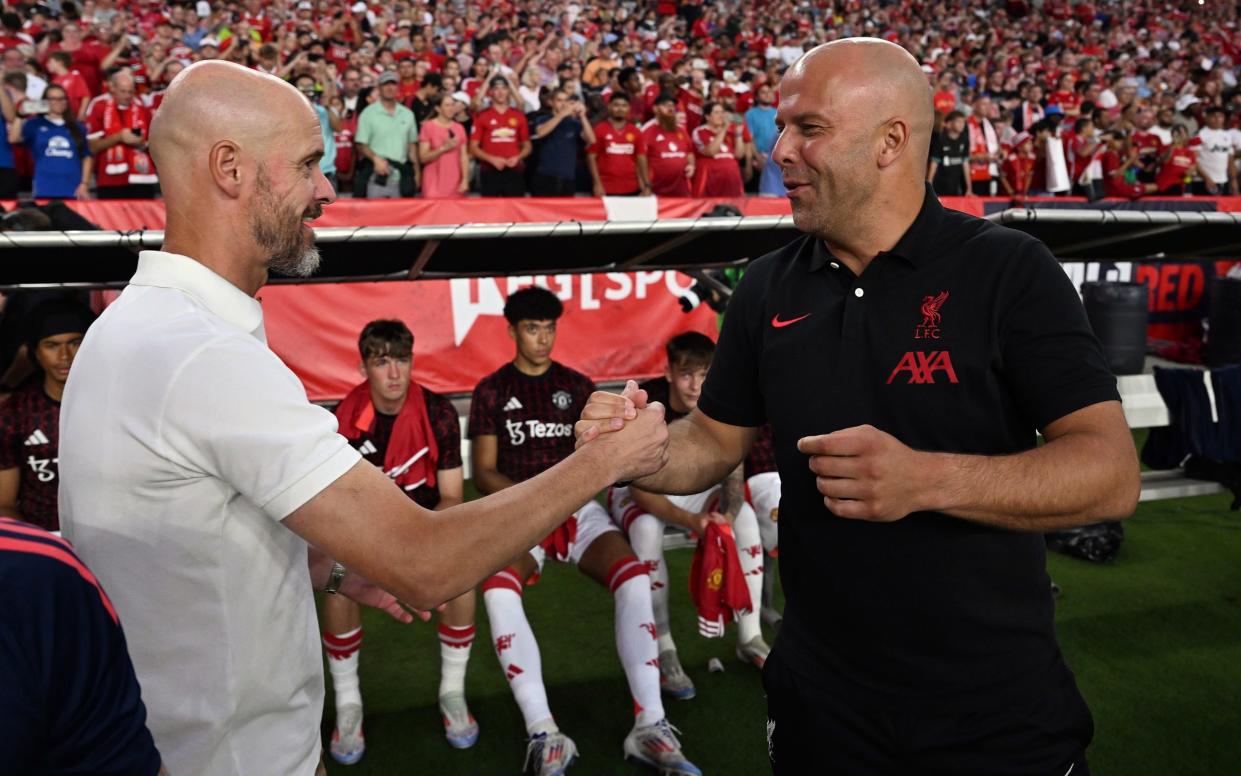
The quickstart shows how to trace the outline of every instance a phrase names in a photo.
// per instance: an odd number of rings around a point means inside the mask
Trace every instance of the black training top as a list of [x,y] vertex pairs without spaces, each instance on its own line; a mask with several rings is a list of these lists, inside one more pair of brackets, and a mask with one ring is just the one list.
[[1035,447],[1037,429],[1087,405],[1120,398],[1072,283],[1045,246],[1032,237],[943,207],[929,189],[916,221],[891,252],[879,254],[859,277],[834,258],[820,240],[805,236],[751,264],[733,295],[699,406],[706,415],[728,424],[757,428],[770,419],[782,489],[779,529],[786,612],[775,650],[790,666],[831,691],[888,703],[925,702],[974,708],[977,701],[1063,676],[1064,665],[1054,638],[1053,611],[1042,536],[997,530],[937,513],[917,513],[888,525],[836,518],[825,508],[797,439],[869,423],[919,450],[992,455],[1010,454]]

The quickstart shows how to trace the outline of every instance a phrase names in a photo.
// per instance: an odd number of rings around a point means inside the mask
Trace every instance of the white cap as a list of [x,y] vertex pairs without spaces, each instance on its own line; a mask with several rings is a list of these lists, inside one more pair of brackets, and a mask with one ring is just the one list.
[[1177,99],[1175,106],[1178,112],[1183,112],[1195,104],[1199,103],[1201,100],[1197,97],[1191,94],[1186,94]]
[[307,0],[301,0],[297,5],[297,10],[313,10],[313,4]]
[[358,2],[351,6],[351,11],[354,13],[364,13],[368,11],[368,6],[363,2]]
[[671,49],[671,44],[666,40],[661,40],[657,43],[656,47],[658,50],[665,51]]
[[472,102],[468,93],[464,91],[458,91],[452,94],[453,99],[458,101],[468,106]]
[[199,48],[210,46],[219,49],[220,45],[219,41],[216,38],[208,36],[210,37],[205,37],[200,41]]

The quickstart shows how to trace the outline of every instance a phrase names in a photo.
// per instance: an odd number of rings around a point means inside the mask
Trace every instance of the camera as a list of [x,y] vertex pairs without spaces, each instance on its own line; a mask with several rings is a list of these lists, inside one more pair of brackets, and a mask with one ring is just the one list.
[[[682,294],[678,300],[683,312],[687,314],[698,308],[700,304],[706,303],[710,309],[718,313],[724,313],[727,306],[728,300],[718,289],[699,279],[688,291]],[[726,285],[729,281],[721,270],[703,270],[705,274]]]

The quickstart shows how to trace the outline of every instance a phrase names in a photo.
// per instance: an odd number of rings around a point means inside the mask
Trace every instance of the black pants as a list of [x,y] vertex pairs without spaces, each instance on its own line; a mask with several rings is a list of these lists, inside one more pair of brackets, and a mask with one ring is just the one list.
[[19,191],[19,180],[15,168],[0,168],[0,199],[16,199]]
[[768,701],[768,747],[774,774],[840,774],[844,776],[936,776],[1088,776],[1085,749],[1093,734],[1092,717],[1070,676],[1062,686],[1051,686],[1016,703],[999,703],[995,708],[962,713],[926,708],[917,710],[860,705],[831,692],[818,692],[773,652],[764,666],[763,679]]
[[551,197],[574,196],[575,192],[575,181],[571,179],[566,179],[548,175],[534,174],[532,181],[532,195],[540,197]]
[[155,184],[128,184],[112,186],[98,186],[96,193],[97,199],[154,199],[157,193],[157,188]]
[[496,170],[484,165],[480,171],[480,194],[485,197],[522,197],[526,195],[524,176],[524,171],[519,168],[509,168],[502,170]]
[[993,187],[993,181],[989,179],[982,181],[971,181],[971,190],[974,195],[984,197],[994,196]]

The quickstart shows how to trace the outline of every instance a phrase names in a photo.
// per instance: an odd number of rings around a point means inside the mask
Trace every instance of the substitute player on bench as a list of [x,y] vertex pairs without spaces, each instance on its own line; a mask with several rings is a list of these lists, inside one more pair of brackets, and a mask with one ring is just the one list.
[[[366,379],[343,400],[336,411],[340,431],[365,458],[392,478],[412,500],[425,508],[438,511],[463,502],[463,476],[458,415],[450,400],[413,382],[411,374],[414,336],[403,322],[392,320],[375,320],[366,325],[359,336],[360,370]],[[323,640],[335,692],[336,726],[329,748],[334,759],[346,765],[359,761],[365,749],[362,725],[363,708],[357,668],[363,636],[359,605],[343,595],[323,597]],[[475,593],[471,590],[448,602],[440,620],[441,664],[439,703],[448,743],[459,749],[474,745],[480,731],[464,700],[464,680],[474,633]]]
[[[664,524],[678,525],[701,535],[707,522],[730,522],[753,608],[738,620],[737,658],[762,668],[770,649],[762,638],[758,607],[763,577],[763,555],[758,524],[753,509],[744,500],[743,471],[740,465],[721,482],[696,494],[685,496],[666,496],[628,487],[613,487],[608,498],[613,518],[627,533],[631,544],[651,575],[653,607],[658,635],[661,683],[665,691],[676,699],[689,699],[695,696],[695,688],[679,662],[669,623],[669,581],[663,553]],[[697,332],[687,332],[674,337],[666,343],[667,363],[665,376],[642,383],[649,400],[664,402],[668,423],[684,417],[695,408],[716,346],[709,337]]]
[[[576,746],[558,727],[550,711],[542,677],[540,652],[522,604],[523,582],[540,572],[545,557],[576,564],[581,571],[605,586],[615,596],[615,644],[635,703],[636,723],[623,744],[624,755],[670,774],[700,774],[699,770],[686,760],[662,707],[655,633],[647,571],[601,505],[590,500],[536,547],[482,584],[483,596],[497,655],[522,713],[530,737],[526,760],[527,773],[559,774],[576,758]],[[495,493],[555,465],[574,450],[573,425],[594,388],[589,378],[550,359],[563,306],[552,292],[538,287],[519,290],[508,298],[504,311],[516,349],[515,359],[482,380],[474,391],[469,421],[475,485],[485,494]]]

